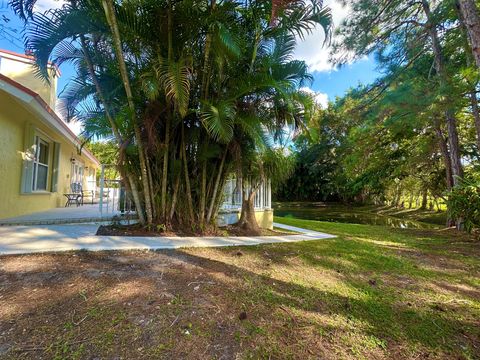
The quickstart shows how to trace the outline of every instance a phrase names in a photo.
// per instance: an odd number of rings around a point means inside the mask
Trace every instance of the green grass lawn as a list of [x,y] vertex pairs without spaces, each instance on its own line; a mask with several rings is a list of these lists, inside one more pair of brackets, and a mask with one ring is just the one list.
[[[399,355],[408,358],[433,356],[440,357],[480,358],[480,244],[466,235],[426,230],[404,230],[373,226],[322,222],[280,218],[276,217],[274,221],[338,235],[337,239],[301,243],[274,247],[277,259],[284,252],[295,252],[299,262],[294,272],[290,271],[290,279],[284,278],[286,284],[295,284],[295,298],[299,303],[291,305],[291,311],[301,313],[306,311],[314,315],[311,322],[342,356],[379,357]],[[320,306],[321,311],[315,311],[315,306]]]
[[191,248],[172,251],[144,252],[80,252],[0,257],[0,359],[35,359],[42,358],[73,359],[220,359],[480,359],[480,244],[465,234],[433,230],[403,230],[376,226],[332,223],[281,218],[274,218],[278,222],[335,234],[337,238],[305,242],[222,248]]

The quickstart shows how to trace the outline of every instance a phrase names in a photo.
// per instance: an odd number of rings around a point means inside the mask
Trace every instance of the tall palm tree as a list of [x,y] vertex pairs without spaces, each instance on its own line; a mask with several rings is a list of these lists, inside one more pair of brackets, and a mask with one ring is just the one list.
[[124,53],[122,49],[122,44],[120,32],[117,20],[115,7],[112,0],[102,0],[102,3],[108,23],[111,29],[112,35],[113,45],[118,63],[120,72],[125,90],[128,104],[132,119],[133,126],[138,149],[141,173],[141,180],[143,184],[143,190],[144,194],[146,215],[148,224],[152,224],[153,220],[153,216],[151,190],[149,182],[149,170],[147,166],[147,162],[145,156],[144,147],[139,125],[137,124],[136,110],[133,98],[133,93],[130,84],[129,76],[124,58]]
[[27,43],[35,52],[39,72],[45,72],[48,59],[58,63],[69,61],[76,65],[77,77],[64,92],[67,112],[84,118],[87,131],[107,135],[111,132],[119,145],[124,172],[132,191],[138,186],[136,201],[140,217],[145,206],[146,222],[160,222],[169,226],[184,225],[203,230],[213,224],[222,199],[223,185],[232,171],[254,183],[274,173],[269,161],[276,152],[271,147],[274,137],[287,126],[303,126],[308,100],[298,89],[311,78],[304,63],[292,58],[296,36],[303,36],[319,23],[328,33],[330,21],[329,11],[316,2],[294,1],[282,8],[274,25],[270,26],[271,4],[261,1],[252,1],[243,3],[189,0],[133,0],[117,3],[112,0],[82,0],[66,4],[62,9],[44,14],[29,14],[31,1],[13,0],[20,15],[28,20]]

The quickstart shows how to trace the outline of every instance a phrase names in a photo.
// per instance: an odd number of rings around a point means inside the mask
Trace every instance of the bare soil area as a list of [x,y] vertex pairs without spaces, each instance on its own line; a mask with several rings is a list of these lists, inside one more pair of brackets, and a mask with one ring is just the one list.
[[75,252],[0,257],[0,359],[325,359],[480,359],[480,250],[477,242],[464,235],[420,230],[412,231],[360,225],[323,223],[312,221],[283,220],[289,224],[337,234],[337,239],[229,248],[196,248],[171,251]]
[[[117,236],[163,236],[167,237],[176,236],[180,237],[197,236],[258,236],[258,234],[254,234],[241,228],[234,226],[226,226],[208,229],[201,232],[197,230],[177,226],[170,229],[165,229],[162,225],[148,227],[137,224],[131,225],[103,225],[99,227],[96,235]],[[273,229],[275,230],[261,229],[261,233],[260,236],[276,236],[291,235],[296,233],[283,230]]]

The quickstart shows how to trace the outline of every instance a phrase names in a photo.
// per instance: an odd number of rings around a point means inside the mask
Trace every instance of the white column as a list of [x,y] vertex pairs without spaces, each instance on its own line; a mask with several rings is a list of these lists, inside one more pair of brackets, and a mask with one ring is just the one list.
[[105,176],[104,168],[104,164],[102,164],[101,167],[100,187],[100,195],[99,204],[100,214],[102,214],[103,202],[104,183],[104,174]]
[[264,183],[264,193],[263,197],[264,205],[264,209],[267,209],[268,207],[268,181],[267,179]]
[[263,200],[264,188],[264,184],[262,180],[262,184],[260,188],[259,197],[259,205],[260,209],[264,210],[263,209]]
[[268,179],[267,186],[267,206],[270,210],[272,206],[271,201],[271,181],[272,180]]

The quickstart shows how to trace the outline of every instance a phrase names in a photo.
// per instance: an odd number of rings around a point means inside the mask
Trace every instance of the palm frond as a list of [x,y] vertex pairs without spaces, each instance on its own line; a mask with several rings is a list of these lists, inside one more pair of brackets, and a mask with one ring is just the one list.
[[272,67],[272,75],[276,80],[286,82],[290,84],[292,88],[296,88],[308,85],[313,82],[313,77],[308,71],[308,67],[304,61],[297,60],[293,60],[287,63],[281,64],[275,63]]
[[191,72],[190,68],[187,64],[185,59],[181,59],[178,61],[166,61],[161,59],[156,69],[160,81],[163,85],[167,98],[173,100],[179,113],[183,118],[186,114],[188,109],[190,93],[190,84]]
[[280,63],[284,63],[288,62],[292,60],[294,51],[296,46],[296,42],[294,34],[284,34],[276,38],[273,46],[273,50],[271,56],[276,62]]
[[32,17],[34,8],[37,1],[38,0],[10,0],[9,3],[10,6],[13,10],[17,16],[18,16],[24,21]]
[[206,103],[205,102],[203,109],[200,114],[200,117],[205,128],[212,139],[225,143],[229,142],[233,137],[233,130],[236,111],[233,102],[227,101],[221,101],[215,105]]
[[308,3],[305,1],[299,0],[301,1],[291,1],[290,3],[285,9],[278,28],[282,31],[287,31],[296,35],[303,40],[305,36],[311,33],[315,29],[317,25],[321,26],[325,34],[325,42],[328,42],[331,36],[332,24],[332,16],[330,8],[324,7],[322,1],[313,0]]
[[78,117],[78,110],[79,112],[78,105],[92,96],[97,92],[94,85],[87,83],[85,78],[75,78],[69,82],[59,95],[59,99],[58,110],[62,116],[67,122]]
[[221,45],[216,48],[222,47],[226,53],[234,57],[238,58],[241,52],[239,44],[239,40],[237,36],[229,30],[229,28],[223,24],[218,21],[216,25],[215,38],[215,43]]
[[243,133],[252,139],[256,147],[262,149],[273,145],[271,138],[268,134],[268,129],[262,125],[262,120],[255,115],[241,114],[236,119],[236,123]]
[[98,29],[98,24],[91,23],[95,17],[92,13],[90,9],[75,9],[66,5],[64,7],[44,13],[35,13],[29,22],[26,31],[26,36],[25,47],[33,53],[36,60],[36,74],[48,82],[49,77],[48,70],[49,62],[51,61],[56,64],[66,61],[72,61],[75,56],[80,55],[71,48],[71,41],[81,34],[89,33],[90,31]]
[[71,41],[64,40],[56,45],[51,56],[53,58],[56,65],[59,66],[64,63],[76,63],[84,60],[84,55],[81,49],[75,46],[75,44]]
[[160,94],[162,90],[161,84],[160,84],[156,75],[156,74],[149,71],[149,72],[142,73],[140,77],[141,87],[143,92],[149,100],[153,100],[157,99]]

